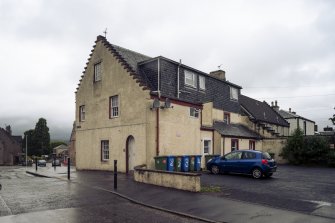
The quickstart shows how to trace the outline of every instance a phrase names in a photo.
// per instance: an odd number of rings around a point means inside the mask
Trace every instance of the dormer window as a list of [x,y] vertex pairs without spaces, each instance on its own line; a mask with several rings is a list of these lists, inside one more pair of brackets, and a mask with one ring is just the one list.
[[101,62],[97,63],[94,65],[94,82],[96,82],[101,81],[102,71]]
[[199,87],[201,90],[205,90],[206,89],[205,84],[205,77],[203,76],[199,76]]
[[237,102],[238,98],[238,89],[233,87],[230,87],[230,99],[232,100],[236,100]]
[[197,75],[195,73],[185,70],[185,85],[190,86],[194,88],[198,87],[197,86]]

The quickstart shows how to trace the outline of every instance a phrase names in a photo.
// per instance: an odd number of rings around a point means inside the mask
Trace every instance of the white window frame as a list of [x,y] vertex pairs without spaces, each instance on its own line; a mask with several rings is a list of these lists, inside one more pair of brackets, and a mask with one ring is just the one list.
[[203,76],[199,76],[199,88],[202,90],[206,90],[205,83],[205,77]]
[[81,122],[85,121],[85,105],[81,105],[80,107],[79,105],[79,121]]
[[119,117],[119,95],[115,95],[110,97],[110,110],[109,112],[110,118],[114,118]]
[[108,161],[109,159],[109,140],[101,140],[101,160],[104,161]]
[[99,63],[95,63],[94,66],[94,82],[96,82],[101,81],[102,77],[102,62],[97,62]]
[[[203,140],[202,147],[202,151],[203,155],[207,155],[212,154],[212,139],[207,138],[203,138],[202,142]],[[205,141],[209,141],[208,150],[208,151],[206,154],[205,149]]]
[[197,118],[199,118],[200,112],[200,110],[196,108],[192,107],[190,107],[189,112],[190,117]]
[[230,99],[232,100],[236,100],[237,102],[238,98],[238,89],[233,87],[230,87]]
[[186,70],[184,71],[185,77],[185,84],[186,86],[190,86],[194,88],[197,88],[197,75],[194,73],[190,71]]

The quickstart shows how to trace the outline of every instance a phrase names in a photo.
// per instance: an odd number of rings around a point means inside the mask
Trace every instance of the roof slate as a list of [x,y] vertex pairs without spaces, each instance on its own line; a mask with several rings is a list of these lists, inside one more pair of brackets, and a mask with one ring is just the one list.
[[120,55],[130,66],[136,73],[138,70],[138,63],[151,59],[151,57],[141,54],[125,48],[112,44],[111,44],[112,46]]
[[289,123],[278,113],[265,102],[261,102],[259,101],[243,95],[240,95],[240,96],[239,100],[242,107],[244,109],[257,121],[258,121],[279,125],[289,127]]
[[217,122],[214,122],[213,128],[222,135],[224,136],[235,137],[249,138],[254,139],[261,139],[262,137],[260,135],[246,127],[246,126],[240,124],[230,123],[232,124],[227,124],[223,122],[215,121]]

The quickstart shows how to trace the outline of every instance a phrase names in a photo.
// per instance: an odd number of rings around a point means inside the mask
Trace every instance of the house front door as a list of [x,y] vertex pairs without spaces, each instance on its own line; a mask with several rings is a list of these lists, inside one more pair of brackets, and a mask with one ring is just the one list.
[[135,140],[133,136],[129,136],[127,139],[126,148],[126,171],[127,173],[132,170],[134,169],[135,161]]

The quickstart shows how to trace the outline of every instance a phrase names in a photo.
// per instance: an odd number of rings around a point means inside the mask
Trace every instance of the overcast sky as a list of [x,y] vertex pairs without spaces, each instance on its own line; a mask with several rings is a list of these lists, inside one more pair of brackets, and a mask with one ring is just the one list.
[[327,125],[332,125],[329,119],[334,112],[335,98],[335,1],[309,0],[247,1],[214,1],[176,0],[162,1],[154,0],[150,1],[72,0],[0,0],[0,77],[1,81],[0,94],[0,127],[10,124],[15,134],[22,134],[26,130],[33,128],[40,117],[47,119],[52,138],[69,138],[75,116],[75,91],[95,40],[107,28],[107,39],[112,43],[153,57],[161,55],[177,61],[181,60],[185,64],[205,72],[216,70],[220,64],[228,80],[243,87],[242,94],[270,103],[277,99],[280,108],[286,110],[290,108],[302,116],[315,121],[319,126],[319,130]]

